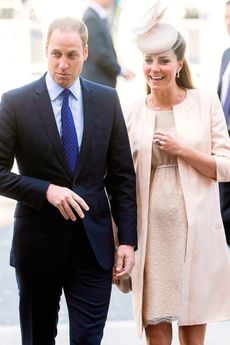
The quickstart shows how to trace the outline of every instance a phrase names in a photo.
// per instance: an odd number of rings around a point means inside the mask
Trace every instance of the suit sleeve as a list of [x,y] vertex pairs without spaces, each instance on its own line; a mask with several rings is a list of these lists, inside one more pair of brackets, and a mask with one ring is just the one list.
[[113,218],[118,226],[118,233],[119,243],[122,244],[137,245],[136,223],[136,181],[130,147],[127,131],[121,108],[117,95],[116,95],[115,99],[114,120],[109,150],[108,153],[108,166],[106,180],[106,187],[108,192],[111,197],[111,205]]
[[30,207],[37,209],[41,208],[44,201],[47,188],[50,183],[47,181],[31,177],[18,174],[11,171],[17,152],[19,148],[17,140],[17,134],[20,123],[16,118],[15,105],[8,99],[7,94],[2,96],[2,100],[0,106],[0,195],[17,200]]
[[227,128],[225,119],[221,105],[217,95],[213,95],[211,107],[211,122],[212,134],[211,132],[212,138],[212,155],[216,161],[217,171],[217,182],[225,182],[230,181],[230,141]]

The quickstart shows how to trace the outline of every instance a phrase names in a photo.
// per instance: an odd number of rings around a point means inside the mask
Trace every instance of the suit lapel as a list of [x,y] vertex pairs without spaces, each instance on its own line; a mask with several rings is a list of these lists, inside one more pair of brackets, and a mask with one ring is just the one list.
[[89,146],[91,139],[93,131],[94,123],[94,119],[96,110],[96,106],[93,95],[93,90],[89,85],[86,80],[85,80],[81,78],[80,80],[81,82],[83,101],[84,123],[84,127],[82,140],[77,166],[75,177],[75,180],[79,175],[81,170],[84,164]]
[[[64,152],[54,116],[52,107],[46,85],[44,76],[39,80],[38,84],[35,101],[42,121],[46,132],[51,142],[59,160],[68,176],[71,177],[71,174],[67,167]],[[93,95],[93,90],[86,81],[81,79],[82,94],[83,98],[84,125],[82,141],[79,155],[78,160],[76,172],[74,178],[77,178],[84,164],[89,146],[93,131],[96,106]]]
[[229,62],[230,56],[230,50],[229,48],[226,52],[226,54],[225,54],[221,68],[221,77],[222,77],[227,66]]
[[59,160],[63,167],[63,168],[68,175],[71,175],[67,167],[67,164],[65,158],[64,152],[59,134],[56,123],[55,118],[47,89],[44,75],[38,82],[38,86],[36,92],[36,96],[35,101],[42,121],[44,126],[44,130],[45,130],[50,140],[57,155],[58,160]]
[[195,113],[199,113],[199,109],[197,109],[198,105],[198,102],[194,102],[194,98],[193,93],[194,93],[194,89],[186,89],[187,94],[185,100],[182,102],[178,104],[173,107],[176,131],[178,138],[182,138],[186,143],[190,144],[194,143],[194,137],[195,137],[197,133],[199,136],[199,131],[197,130],[195,134],[192,129],[197,125],[198,129],[200,128],[199,124],[200,118],[193,115]]

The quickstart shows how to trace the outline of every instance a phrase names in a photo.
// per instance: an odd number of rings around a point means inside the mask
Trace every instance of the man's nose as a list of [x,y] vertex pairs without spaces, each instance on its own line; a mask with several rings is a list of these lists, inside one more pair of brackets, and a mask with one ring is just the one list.
[[59,67],[62,69],[66,69],[68,67],[68,63],[66,59],[67,58],[61,58],[61,60],[59,62]]

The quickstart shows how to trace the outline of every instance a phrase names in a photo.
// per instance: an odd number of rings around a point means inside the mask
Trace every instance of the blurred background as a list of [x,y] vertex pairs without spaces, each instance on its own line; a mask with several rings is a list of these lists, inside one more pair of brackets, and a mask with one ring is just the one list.
[[[84,0],[0,0],[0,44],[1,48],[0,59],[1,72],[0,79],[0,97],[3,92],[29,82],[43,74],[46,70],[46,60],[44,52],[46,33],[49,23],[54,19],[61,16],[72,16],[80,18],[88,2]],[[230,39],[227,34],[224,21],[225,0],[212,1],[208,0],[174,0],[161,2],[169,7],[164,19],[173,24],[185,37],[188,44],[187,55],[193,73],[195,86],[205,89],[215,91],[217,87],[220,60],[224,49],[230,46]],[[138,23],[148,8],[153,5],[154,0],[118,0],[111,10],[111,27],[118,58],[120,63],[136,73],[136,77],[130,82],[118,77],[117,88],[122,104],[133,99],[146,89],[142,74],[142,58],[132,39],[132,30]],[[0,326],[18,325],[18,312],[17,308],[18,300],[14,271],[8,264],[10,245],[12,234],[13,211],[15,202],[0,196]],[[114,287],[108,320],[132,320],[131,299],[130,295],[123,295]],[[67,324],[67,315],[64,303],[62,304],[60,316],[60,323]],[[7,345],[11,344],[2,342]]]
[[[84,9],[87,5],[87,0],[0,0],[0,39],[1,45],[0,64],[1,68],[0,93],[14,87],[30,81],[46,71],[46,62],[44,52],[44,47],[46,31],[50,21],[57,17],[69,15],[81,18]],[[166,12],[165,19],[173,24],[185,37],[188,44],[187,56],[192,68],[195,84],[199,87],[216,90],[221,55],[223,51],[230,43],[225,29],[224,18],[225,0],[212,1],[204,0],[178,0],[166,1],[162,0],[162,4],[169,5],[168,11]],[[133,93],[138,93],[141,89],[140,82],[142,82],[141,57],[132,40],[132,30],[139,22],[145,12],[154,2],[153,0],[117,0],[111,15],[111,21],[114,40],[120,63],[136,73],[136,78],[129,83],[119,79],[117,87],[122,99],[127,99],[124,95],[125,93],[133,97]]]

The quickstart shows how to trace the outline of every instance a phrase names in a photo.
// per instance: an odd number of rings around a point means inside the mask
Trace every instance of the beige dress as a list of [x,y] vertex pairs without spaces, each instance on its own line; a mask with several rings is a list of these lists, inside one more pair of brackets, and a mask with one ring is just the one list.
[[[144,276],[143,307],[143,325],[154,324],[164,321],[168,322],[179,319],[181,312],[183,297],[183,274],[186,251],[187,225],[187,219],[184,201],[176,157],[172,156],[161,150],[153,142],[152,151],[152,157],[149,208],[149,212],[146,257]],[[158,111],[156,114],[155,132],[157,130],[168,133],[171,135],[176,135],[173,111]]]

